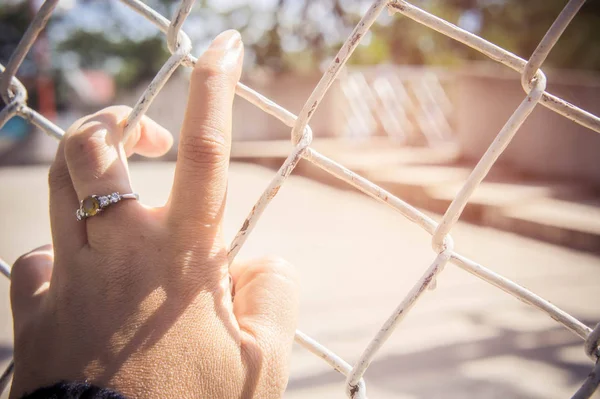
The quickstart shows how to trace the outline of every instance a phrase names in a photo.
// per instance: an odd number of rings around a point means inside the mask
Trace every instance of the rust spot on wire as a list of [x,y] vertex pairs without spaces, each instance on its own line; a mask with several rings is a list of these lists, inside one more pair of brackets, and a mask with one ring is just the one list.
[[402,3],[393,1],[394,2],[389,3],[388,7],[394,8],[402,12],[406,11],[406,6],[403,4]]
[[270,200],[274,198],[277,194],[281,186],[277,186],[269,193],[268,198]]
[[421,293],[423,292],[435,277],[435,274],[437,273],[431,273],[431,274],[427,276],[424,280],[422,285],[420,287],[418,292]]
[[[289,176],[297,164],[302,155],[305,151],[305,148],[304,150],[298,151],[295,152],[293,157],[287,166],[282,170],[281,174],[284,178],[285,177]],[[280,185],[275,188],[279,189],[281,185]]]
[[[256,208],[256,204],[252,209],[249,216],[248,217],[244,222],[242,228],[241,228],[239,233],[244,235],[249,227],[250,221],[254,216],[254,215]],[[234,248],[237,246],[235,245],[232,247]]]
[[353,46],[359,41],[362,36],[360,33],[356,33],[352,38],[350,42],[351,46]]
[[246,219],[242,227],[240,232],[243,233],[245,233],[249,226],[249,225],[250,220],[248,219],[250,218]]
[[315,101],[311,107],[311,108],[308,113],[308,117],[310,117],[313,112],[314,112],[318,104],[318,101]]

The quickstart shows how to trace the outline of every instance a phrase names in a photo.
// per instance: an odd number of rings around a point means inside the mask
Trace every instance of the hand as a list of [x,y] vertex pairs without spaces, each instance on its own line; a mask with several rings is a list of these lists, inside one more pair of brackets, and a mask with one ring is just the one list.
[[[145,116],[127,141],[122,144],[123,124],[130,110],[126,107],[111,107],[75,122],[62,141],[49,174],[51,223],[54,247],[47,245],[22,256],[13,266],[11,292],[15,338],[15,371],[11,399],[63,380],[86,381],[118,391],[131,398],[279,398],[285,389],[298,308],[296,279],[290,266],[276,258],[229,266],[221,226],[226,194],[231,134],[232,105],[235,86],[240,77],[243,48],[238,32],[228,31],[219,35],[199,60],[192,74],[188,105],[181,133],[174,183],[168,203],[163,208],[149,208],[132,199],[113,204],[101,214],[78,222],[74,216],[80,200],[92,194],[132,193],[126,158],[133,153],[159,157],[171,147],[172,135]],[[232,302],[229,273],[233,279],[235,298]]]

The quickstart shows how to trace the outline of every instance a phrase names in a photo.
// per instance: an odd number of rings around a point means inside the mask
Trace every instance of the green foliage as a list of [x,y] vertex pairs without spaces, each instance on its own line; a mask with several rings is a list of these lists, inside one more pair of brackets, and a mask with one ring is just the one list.
[[[278,9],[272,11],[277,23],[265,33],[260,41],[251,46],[256,55],[256,64],[278,70],[317,68],[323,59],[334,56],[351,28],[355,26],[361,16],[358,5],[371,3],[363,0],[303,0],[280,0]],[[458,25],[463,17],[470,13],[477,21],[474,33],[524,58],[528,58],[565,4],[565,0],[413,0],[412,3],[450,22]],[[474,50],[401,15],[396,14],[390,23],[375,23],[371,30],[373,34],[369,43],[358,47],[350,60],[351,64],[365,65],[386,62],[399,64],[451,66],[474,60],[488,60],[485,56]],[[600,35],[596,34],[600,21],[600,1],[587,1],[551,53],[545,65],[558,68],[600,70]],[[335,19],[338,31],[343,32],[334,44],[327,44],[326,36],[331,24],[331,18],[325,22],[312,16],[311,10],[317,6],[321,8],[329,8],[329,15]],[[282,45],[290,34],[296,37],[296,41],[304,43],[305,47],[282,58],[286,52]],[[281,10],[294,4],[297,9],[297,18],[291,21],[281,18]]]
[[16,47],[21,37],[26,30],[31,18],[29,7],[26,3],[21,3],[8,7],[0,7],[0,63],[6,64],[12,53]]
[[[432,13],[456,25],[465,13],[471,11],[476,12],[480,19],[480,30],[474,33],[524,58],[529,57],[566,3],[561,0],[445,0],[414,2]],[[397,16],[389,26],[377,26],[373,29],[390,47],[390,62],[405,64],[452,65],[473,60],[488,60],[485,56],[432,30],[402,16]],[[557,68],[600,70],[600,35],[596,34],[600,21],[600,1],[587,1],[550,53],[545,65]]]
[[362,65],[369,65],[380,64],[385,62],[389,62],[391,55],[391,50],[392,48],[386,40],[380,35],[374,35],[369,45],[360,47],[358,49],[349,60],[349,64]]
[[74,52],[78,54],[80,59],[80,66],[84,68],[101,68],[107,60],[116,59],[121,65],[116,75],[116,80],[118,85],[126,88],[131,87],[139,82],[152,79],[169,55],[162,34],[138,41],[124,38],[117,41],[108,39],[102,32],[90,32],[79,30],[57,46],[59,52]]
[[[210,40],[220,29],[235,28],[242,32],[248,56],[256,65],[276,71],[305,71],[317,69],[323,61],[332,58],[361,17],[370,0],[279,0],[277,4],[270,8],[251,1],[226,9],[215,1],[198,1],[189,22],[202,29],[195,29],[191,39],[196,43]],[[81,68],[104,68],[115,74],[118,86],[128,88],[153,78],[168,56],[164,35],[156,31],[156,35],[136,37],[126,34],[124,29],[129,23],[129,14],[123,13],[119,20],[114,19],[114,7],[124,7],[120,4],[109,2],[102,3],[86,0],[79,4],[93,6],[98,18],[110,18],[103,31],[82,26],[71,27],[66,38],[59,43],[54,43],[56,60],[68,53],[76,54]],[[416,5],[454,24],[460,24],[468,14],[475,17],[474,33],[524,58],[528,58],[565,4],[567,0],[410,0]],[[390,19],[382,16],[350,60],[350,64],[363,65],[386,63],[421,65],[455,65],[473,60],[483,60],[487,57],[399,14]],[[586,69],[600,71],[600,37],[597,33],[600,22],[600,0],[589,0],[583,7],[551,53],[545,65],[562,68]],[[6,62],[32,17],[26,1],[8,6],[0,6],[0,62]],[[164,15],[172,15],[178,2],[174,0],[147,0],[148,4]],[[63,19],[68,19],[70,14],[66,13],[64,17],[52,16],[48,30]],[[34,63],[26,61],[21,72],[36,68]]]

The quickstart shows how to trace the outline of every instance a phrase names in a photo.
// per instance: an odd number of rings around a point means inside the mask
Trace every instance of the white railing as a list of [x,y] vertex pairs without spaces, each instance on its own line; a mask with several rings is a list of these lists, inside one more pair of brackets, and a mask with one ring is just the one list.
[[344,115],[345,122],[341,130],[341,136],[357,138],[366,138],[376,135],[384,135],[398,143],[411,144],[423,144],[431,146],[450,141],[453,137],[451,124],[452,106],[444,87],[449,81],[447,73],[443,82],[438,73],[430,69],[410,67],[388,67],[383,68],[355,69],[341,76],[339,86],[344,98],[345,106],[340,107]]

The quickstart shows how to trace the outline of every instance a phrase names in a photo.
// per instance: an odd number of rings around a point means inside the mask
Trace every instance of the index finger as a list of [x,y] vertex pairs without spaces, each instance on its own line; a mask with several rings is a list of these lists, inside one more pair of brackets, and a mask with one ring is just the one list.
[[[111,192],[127,192],[131,190],[126,160],[122,153],[130,154],[135,153],[152,156],[164,154],[173,142],[169,132],[148,118],[143,118],[124,144],[120,143],[125,120],[131,109],[124,106],[117,106],[107,108],[95,114],[81,119],[74,124],[61,141],[56,157],[49,174],[50,196],[50,213],[52,224],[53,241],[57,251],[72,251],[83,247],[90,238],[86,236],[86,228],[100,221],[92,220],[84,225],[75,219],[75,211],[79,206],[79,200],[93,194],[107,194]],[[110,140],[98,140],[93,138],[99,128],[111,134]],[[111,218],[109,213],[101,219]]]

